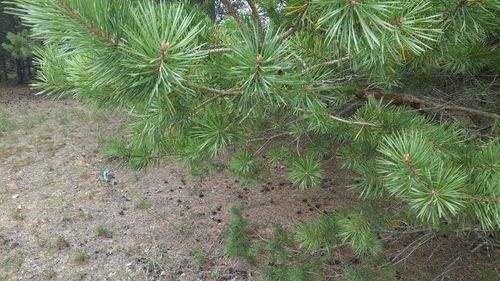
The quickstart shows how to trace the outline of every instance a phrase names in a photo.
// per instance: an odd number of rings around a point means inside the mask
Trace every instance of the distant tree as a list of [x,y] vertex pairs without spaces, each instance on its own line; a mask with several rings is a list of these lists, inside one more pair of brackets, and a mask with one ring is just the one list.
[[31,59],[33,52],[33,44],[29,38],[29,34],[28,30],[24,30],[17,33],[8,32],[6,38],[7,42],[2,44],[2,47],[15,59],[16,63],[17,74],[18,84],[25,82],[26,75],[25,71],[27,70],[28,78],[31,78]]
[[[5,1],[1,1],[0,4],[0,83],[2,80],[7,81],[8,79],[8,72],[13,61],[16,65],[16,70],[20,71],[19,67],[20,62],[16,62],[16,60],[9,51],[2,47],[2,45],[7,43],[8,40],[7,35],[10,33],[16,33],[21,32],[22,28],[23,28],[18,18],[15,16],[6,12],[5,9],[7,6]],[[30,64],[31,60],[30,58],[30,62],[25,64]]]

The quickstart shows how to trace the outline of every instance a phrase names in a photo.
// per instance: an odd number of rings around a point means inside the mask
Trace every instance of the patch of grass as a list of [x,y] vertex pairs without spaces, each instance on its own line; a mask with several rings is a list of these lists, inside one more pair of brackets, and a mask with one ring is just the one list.
[[97,236],[99,237],[106,238],[112,238],[113,236],[113,234],[111,230],[109,229],[104,225],[101,225],[97,226],[95,231]]
[[80,209],[78,212],[78,217],[82,219],[88,219],[88,220],[92,218],[92,216],[89,210],[84,209]]
[[92,176],[92,175],[89,171],[85,169],[85,170],[82,169],[80,173],[79,178],[83,180],[87,180],[91,178]]
[[47,120],[47,118],[46,114],[38,114],[40,115],[31,116],[22,120],[17,124],[19,128],[26,130],[30,130]]
[[43,246],[49,249],[58,250],[62,250],[70,247],[70,244],[64,237],[60,236],[59,237],[42,241],[41,244]]
[[135,205],[135,209],[141,210],[145,210],[146,211],[152,208],[152,204],[145,199],[146,198],[141,198]]
[[13,220],[20,221],[24,220],[25,217],[24,216],[21,211],[21,208],[17,207],[13,207],[10,215]]
[[183,219],[177,223],[173,224],[172,229],[177,235],[182,236],[188,236],[193,234],[193,227],[191,223],[191,222],[186,219]]
[[19,271],[21,269],[23,262],[23,261],[22,257],[16,254],[9,254],[3,259],[1,264],[3,268],[7,269],[8,271],[15,272]]
[[63,223],[69,223],[73,221],[73,218],[71,214],[69,213],[65,213],[62,218],[61,221]]
[[498,280],[498,272],[493,269],[489,268],[485,266],[481,266],[475,271],[475,275],[483,280],[488,281]]
[[58,122],[61,126],[65,126],[69,124],[70,123],[69,112],[68,113],[65,109],[64,111],[57,112],[55,117]]
[[217,268],[213,268],[215,269],[212,269],[211,273],[211,277],[218,279],[222,276],[222,275],[219,269]]
[[156,273],[161,267],[156,260],[152,259],[149,259],[144,266],[144,270],[149,274]]
[[150,250],[142,254],[137,260],[143,264],[143,269],[147,274],[154,275],[159,275],[162,271],[162,266],[161,266],[164,256],[164,248],[161,241],[155,241],[153,245]]
[[0,110],[0,135],[3,133],[15,128],[16,126],[15,122],[11,120],[11,115],[6,112]]
[[139,173],[134,173],[133,176],[133,178],[135,182],[139,182],[141,178],[143,175],[137,174]]
[[1,184],[0,185],[0,194],[5,194],[9,193],[10,190],[8,186]]
[[44,279],[54,279],[57,275],[57,274],[52,266],[49,267],[44,269],[42,273]]
[[196,249],[192,254],[197,263],[202,266],[207,264],[209,260],[209,257],[208,253],[201,249]]
[[82,251],[77,251],[73,256],[73,260],[76,264],[80,265],[85,264],[88,260],[89,258],[88,254]]
[[63,196],[58,196],[50,199],[49,204],[50,207],[58,209],[63,209],[66,205],[65,199],[67,199]]

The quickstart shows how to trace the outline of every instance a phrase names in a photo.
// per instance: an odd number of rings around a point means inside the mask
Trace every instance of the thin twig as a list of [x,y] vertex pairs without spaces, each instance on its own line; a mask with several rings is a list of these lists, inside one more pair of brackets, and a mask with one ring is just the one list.
[[[366,126],[374,127],[378,127],[378,125],[374,123],[371,123],[359,121],[354,121],[348,120],[332,115],[330,115],[331,118],[337,121],[353,125]],[[299,108],[295,108],[295,110],[302,112],[306,112],[307,111]]]
[[104,40],[108,42],[113,46],[117,46],[118,44],[118,40],[117,39],[112,37],[105,33],[101,30],[82,18],[75,9],[71,8],[67,2],[67,1],[63,0],[59,0],[59,3],[67,14],[71,17],[77,22],[85,27],[86,30],[98,38]]
[[234,51],[230,48],[214,48],[216,49],[211,49],[205,50],[203,51],[207,54],[211,54],[224,53],[228,53]]
[[334,113],[334,115],[338,116],[342,116],[345,114],[353,115],[352,114],[353,112],[364,103],[364,101],[356,98],[355,99],[343,105],[342,108],[341,108]]
[[331,61],[329,61],[317,64],[309,67],[303,70],[301,74],[305,74],[308,72],[317,68],[325,66],[338,65],[341,63],[349,60],[349,56],[345,56],[345,57]]
[[[392,259],[391,260],[392,265],[395,265],[401,262],[406,259],[414,253],[417,249],[435,236],[435,233],[431,232],[432,233],[427,233],[414,241],[411,243],[401,251]],[[395,262],[394,261],[416,243],[419,243],[415,246],[414,246],[412,250],[404,257]]]
[[206,100],[195,108],[195,111],[196,113],[203,107],[214,100],[227,96],[234,96],[240,94],[236,92],[225,92],[227,93],[222,93],[212,97]]
[[245,30],[246,29],[239,15],[232,5],[229,0],[221,0],[221,1],[223,5],[231,16],[234,18],[237,24],[240,28],[241,30]]
[[220,95],[224,95],[233,92],[234,94],[234,91],[223,90],[209,87],[201,85],[200,85],[193,83],[189,83],[188,81],[188,85],[195,88],[199,89],[206,92],[214,93]]
[[263,22],[260,16],[260,14],[256,6],[253,2],[252,0],[246,0],[246,1],[250,8],[253,16],[255,19],[257,23],[258,34],[259,48],[259,54],[262,54],[263,42],[263,33],[264,35],[263,26]]
[[251,139],[246,142],[251,142],[267,140],[273,139],[281,136],[293,134],[290,132],[285,132],[283,133],[277,134],[270,137],[264,137]]
[[374,127],[378,127],[378,125],[373,123],[364,122],[358,121],[352,121],[348,120],[338,117],[331,115],[330,116],[331,118],[337,121],[339,121],[345,123],[354,125],[367,126]]
[[500,118],[499,114],[484,111],[476,109],[459,106],[444,105],[431,100],[431,98],[427,97],[420,97],[409,95],[404,95],[386,92],[380,90],[376,90],[373,86],[370,89],[366,88],[366,89],[358,93],[358,97],[365,99],[371,96],[375,97],[377,99],[381,99],[386,100],[391,102],[395,105],[403,105],[410,106],[416,109],[423,110],[427,110],[431,107],[436,108],[447,111],[452,111],[465,112],[471,114],[490,118],[499,120]]
[[447,273],[456,268],[457,267],[453,268],[452,267],[456,262],[462,258],[461,256],[458,256],[446,267],[444,271],[435,277],[432,281],[439,280],[437,279],[441,278],[442,281],[444,279],[440,277],[443,277],[447,274]]
[[272,139],[282,136],[286,135],[290,135],[293,133],[289,132],[285,132],[285,133],[278,134],[270,137],[268,138],[267,138],[266,142],[253,154],[255,155],[259,154],[262,150]]
[[290,28],[285,32],[278,36],[277,42],[280,42],[286,39],[295,33],[296,29],[293,27],[291,28]]
[[452,16],[456,14],[459,9],[465,5],[468,1],[466,0],[459,0],[459,1],[450,12],[449,12],[442,18],[441,23],[444,22]]

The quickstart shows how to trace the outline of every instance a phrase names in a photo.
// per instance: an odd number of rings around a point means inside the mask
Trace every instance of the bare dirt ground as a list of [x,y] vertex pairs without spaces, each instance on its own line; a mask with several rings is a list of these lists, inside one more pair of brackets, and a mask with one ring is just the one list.
[[[347,176],[342,173],[332,174],[320,189],[301,192],[292,188],[284,176],[286,171],[277,169],[268,180],[250,188],[245,188],[225,171],[211,175],[200,181],[192,178],[173,161],[142,171],[136,171],[103,159],[102,150],[106,141],[123,128],[123,121],[119,114],[94,113],[88,108],[70,99],[54,100],[35,96],[25,88],[0,88],[0,280],[261,280],[257,269],[224,257],[224,231],[229,221],[229,207],[233,205],[241,207],[245,215],[251,218],[255,229],[266,223],[279,223],[288,228],[298,221],[309,221],[323,211],[350,205],[355,201],[355,196],[345,191]],[[463,248],[445,237],[438,237],[417,251],[409,258],[400,264],[401,272],[416,276],[435,276],[434,272],[443,272]],[[451,270],[458,266],[464,267],[453,280],[474,280],[473,263],[488,262],[488,258],[468,257],[453,262]],[[102,172],[106,167],[114,174],[116,183],[109,184],[102,181]],[[352,256],[340,257],[341,262],[352,260]]]
[[[331,209],[333,204],[342,204],[328,189],[303,192],[291,188],[279,171],[267,182],[252,188],[244,188],[224,171],[206,178],[202,181],[193,181],[182,168],[171,162],[143,171],[135,171],[102,159],[102,146],[123,124],[118,116],[92,112],[87,108],[70,99],[56,100],[32,96],[26,88],[0,88],[0,212],[0,280],[257,280],[254,270],[224,257],[224,229],[229,219],[228,208],[232,205],[241,206],[249,217],[258,216],[261,222],[278,223],[289,226],[300,220],[308,220],[318,214],[319,210],[310,206],[307,202],[314,202],[319,209]],[[105,184],[101,174],[106,167],[115,175],[116,184]],[[334,185],[343,186],[342,179],[337,179]]]

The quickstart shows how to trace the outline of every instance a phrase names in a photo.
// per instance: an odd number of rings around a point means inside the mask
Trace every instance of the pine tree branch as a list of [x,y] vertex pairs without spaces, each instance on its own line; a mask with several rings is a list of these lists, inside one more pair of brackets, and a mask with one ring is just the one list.
[[296,28],[293,27],[287,30],[287,31],[283,33],[278,36],[277,42],[280,42],[286,39],[292,35],[296,32]]
[[221,1],[223,5],[231,16],[232,17],[234,18],[237,24],[240,28],[242,31],[247,29],[244,26],[240,16],[239,15],[230,2],[230,0],[221,0]]
[[348,120],[338,117],[331,115],[330,116],[331,118],[337,121],[338,121],[349,124],[363,126],[377,127],[379,126],[373,123],[370,123],[358,121],[352,121]]
[[[330,118],[334,119],[334,120],[348,124],[355,125],[363,126],[378,127],[378,125],[374,123],[371,123],[359,121],[353,121],[345,119],[332,115],[330,115]],[[305,112],[307,111],[300,108],[293,108],[296,110],[301,112]]]
[[290,132],[283,132],[285,133],[281,133],[268,137],[264,137],[256,138],[248,140],[247,141],[247,142],[264,141],[270,140],[275,138],[287,135],[292,135],[292,133]]
[[[424,185],[430,190],[433,197],[439,196],[439,192],[435,190],[428,181],[424,179],[421,175],[417,173],[417,170],[414,165],[411,159],[409,154],[403,154],[403,159],[411,173]],[[500,203],[500,198],[489,197],[473,195],[465,195],[465,198],[471,201],[479,202],[484,203]]]
[[320,67],[328,66],[337,65],[350,59],[349,56],[345,56],[345,57],[331,61],[329,61],[317,64],[309,67],[303,70],[301,74],[303,75],[310,71]]
[[468,3],[471,2],[477,2],[474,0],[459,0],[459,1],[450,12],[449,12],[442,18],[441,22],[444,22],[457,13],[457,11]]
[[[194,111],[197,112],[203,107],[209,103],[217,99],[227,96],[235,96],[240,94],[236,92],[234,92],[225,91],[221,93],[206,100],[202,103],[196,107]],[[222,91],[220,90],[210,88],[209,89],[218,91]]]
[[214,93],[220,95],[226,95],[230,93],[236,93],[233,91],[223,90],[209,87],[188,82],[187,84],[192,87],[207,92]]
[[358,97],[364,99],[368,99],[371,95],[377,99],[381,99],[386,100],[391,102],[395,105],[403,105],[410,106],[416,109],[423,110],[430,107],[439,109],[447,111],[455,111],[469,113],[469,114],[481,116],[498,120],[500,116],[497,114],[476,109],[461,106],[443,105],[429,100],[428,98],[424,97],[423,98],[410,95],[403,95],[385,92],[379,90],[375,91],[367,90],[361,90],[357,95]]
[[157,68],[157,73],[160,73],[161,68],[166,58],[166,52],[170,46],[168,42],[162,42],[161,46],[160,44],[159,54],[160,52],[159,60]]
[[60,4],[67,15],[79,24],[83,26],[88,32],[92,34],[96,37],[109,43],[113,46],[117,46],[119,41],[115,38],[107,34],[87,21],[82,18],[76,10],[70,7],[68,3],[64,0],[58,0],[59,4]]
[[345,104],[340,108],[336,111],[334,115],[339,116],[349,115],[350,116],[360,107],[364,104],[364,100],[362,100],[355,98],[355,99],[350,101]]
[[496,198],[480,196],[472,195],[466,195],[466,198],[472,201],[483,203],[500,203],[500,198]]
[[263,32],[264,34],[263,27],[263,22],[260,16],[260,14],[257,8],[253,2],[252,0],[246,0],[246,1],[250,8],[253,16],[255,19],[257,23],[258,34],[259,48],[259,54],[262,54],[263,42]]
[[[388,263],[384,264],[384,266],[386,266],[390,264],[395,265],[403,261],[409,257],[421,246],[427,242],[435,237],[435,233],[433,232],[429,232],[424,234],[417,239],[415,240],[403,249],[388,262]],[[402,258],[398,260],[398,258],[408,250],[410,249],[411,247],[411,249],[408,254],[407,254]]]
[[204,50],[205,53],[211,55],[209,54],[226,53],[232,52],[232,49],[230,48],[214,48],[216,49],[212,49]]

